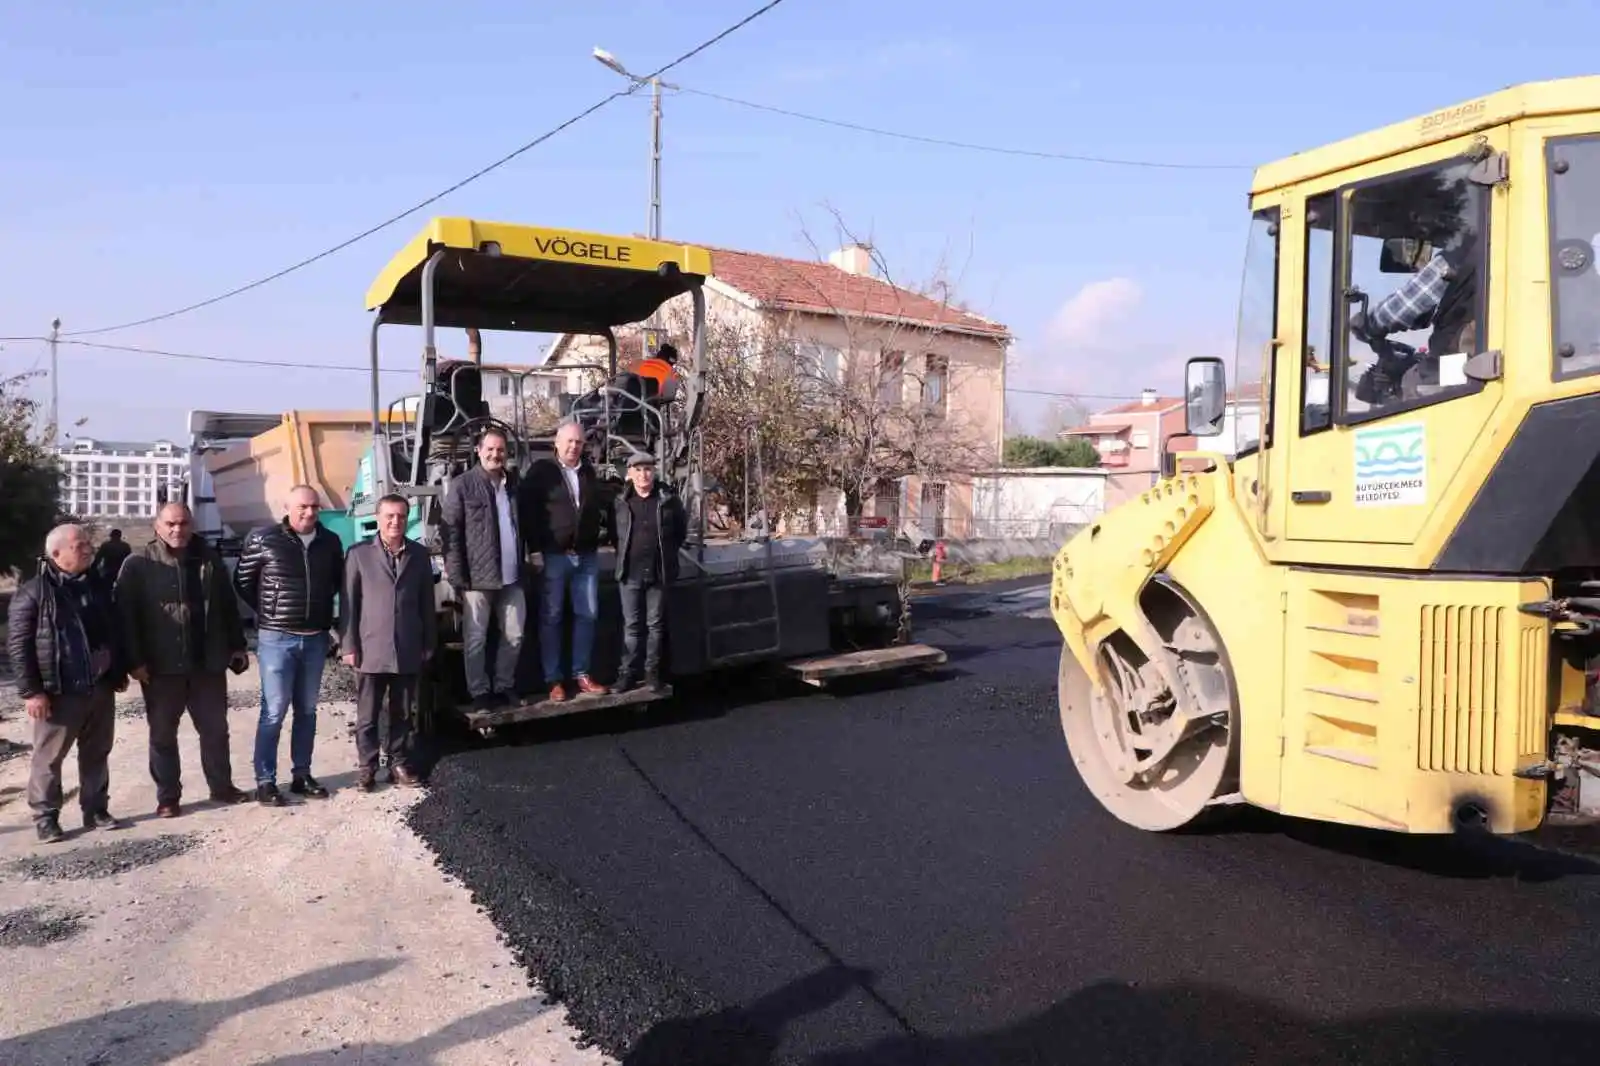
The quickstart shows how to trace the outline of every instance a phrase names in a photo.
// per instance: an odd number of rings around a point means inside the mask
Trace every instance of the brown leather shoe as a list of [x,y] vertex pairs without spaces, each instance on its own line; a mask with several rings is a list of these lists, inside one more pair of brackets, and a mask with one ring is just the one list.
[[241,803],[250,798],[250,794],[235,787],[231,787],[226,791],[212,793],[210,798],[215,802],[232,805]]
[[181,813],[181,805],[177,803],[159,805],[156,811],[157,817],[168,819],[179,817]]
[[606,695],[609,691],[608,687],[594,681],[586,675],[580,675],[577,679],[577,686],[582,693],[592,695]]
[[424,783],[421,778],[403,766],[396,766],[391,771],[392,780],[397,784],[403,787],[414,788],[422,787]]
[[551,686],[548,699],[552,702],[564,702],[569,698],[563,683],[558,682]]
[[370,792],[374,791],[376,782],[376,772],[363,768],[358,775],[357,786],[363,792]]

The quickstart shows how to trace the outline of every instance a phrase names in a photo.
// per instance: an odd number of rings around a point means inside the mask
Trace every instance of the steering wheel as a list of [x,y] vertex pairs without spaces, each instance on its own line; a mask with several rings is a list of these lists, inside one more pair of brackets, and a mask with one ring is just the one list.
[[1419,360],[1416,348],[1402,342],[1362,334],[1362,338],[1377,357],[1363,373],[1356,383],[1355,398],[1374,407],[1403,398],[1402,381]]
[[508,442],[517,439],[510,426],[497,418],[490,416],[477,416],[464,421],[459,428],[449,432],[453,435],[471,440],[475,443],[481,432],[493,429],[505,435]]

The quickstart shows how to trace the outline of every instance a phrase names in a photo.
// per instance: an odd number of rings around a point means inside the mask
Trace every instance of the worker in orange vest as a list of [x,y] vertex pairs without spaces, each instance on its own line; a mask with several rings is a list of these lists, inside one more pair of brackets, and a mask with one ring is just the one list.
[[675,379],[675,367],[678,357],[677,349],[671,343],[665,343],[660,346],[656,355],[640,362],[634,371],[642,377],[656,383],[655,397],[663,397],[667,394],[668,384]]

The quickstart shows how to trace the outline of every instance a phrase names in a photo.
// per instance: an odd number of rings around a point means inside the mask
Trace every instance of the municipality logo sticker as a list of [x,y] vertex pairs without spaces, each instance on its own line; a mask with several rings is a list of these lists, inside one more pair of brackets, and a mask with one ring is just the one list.
[[1426,503],[1426,451],[1425,426],[1421,423],[1355,431],[1353,442],[1355,502],[1358,506],[1414,505]]

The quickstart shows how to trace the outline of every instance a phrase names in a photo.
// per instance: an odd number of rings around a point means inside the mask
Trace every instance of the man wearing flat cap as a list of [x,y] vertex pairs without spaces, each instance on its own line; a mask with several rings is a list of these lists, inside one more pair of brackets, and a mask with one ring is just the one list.
[[649,454],[637,452],[627,462],[627,483],[614,501],[613,525],[616,541],[615,577],[619,587],[624,627],[624,653],[615,691],[623,692],[638,687],[642,668],[644,684],[653,692],[661,692],[661,660],[668,590],[679,573],[679,552],[687,536],[687,515],[678,495],[656,478],[656,460]]

